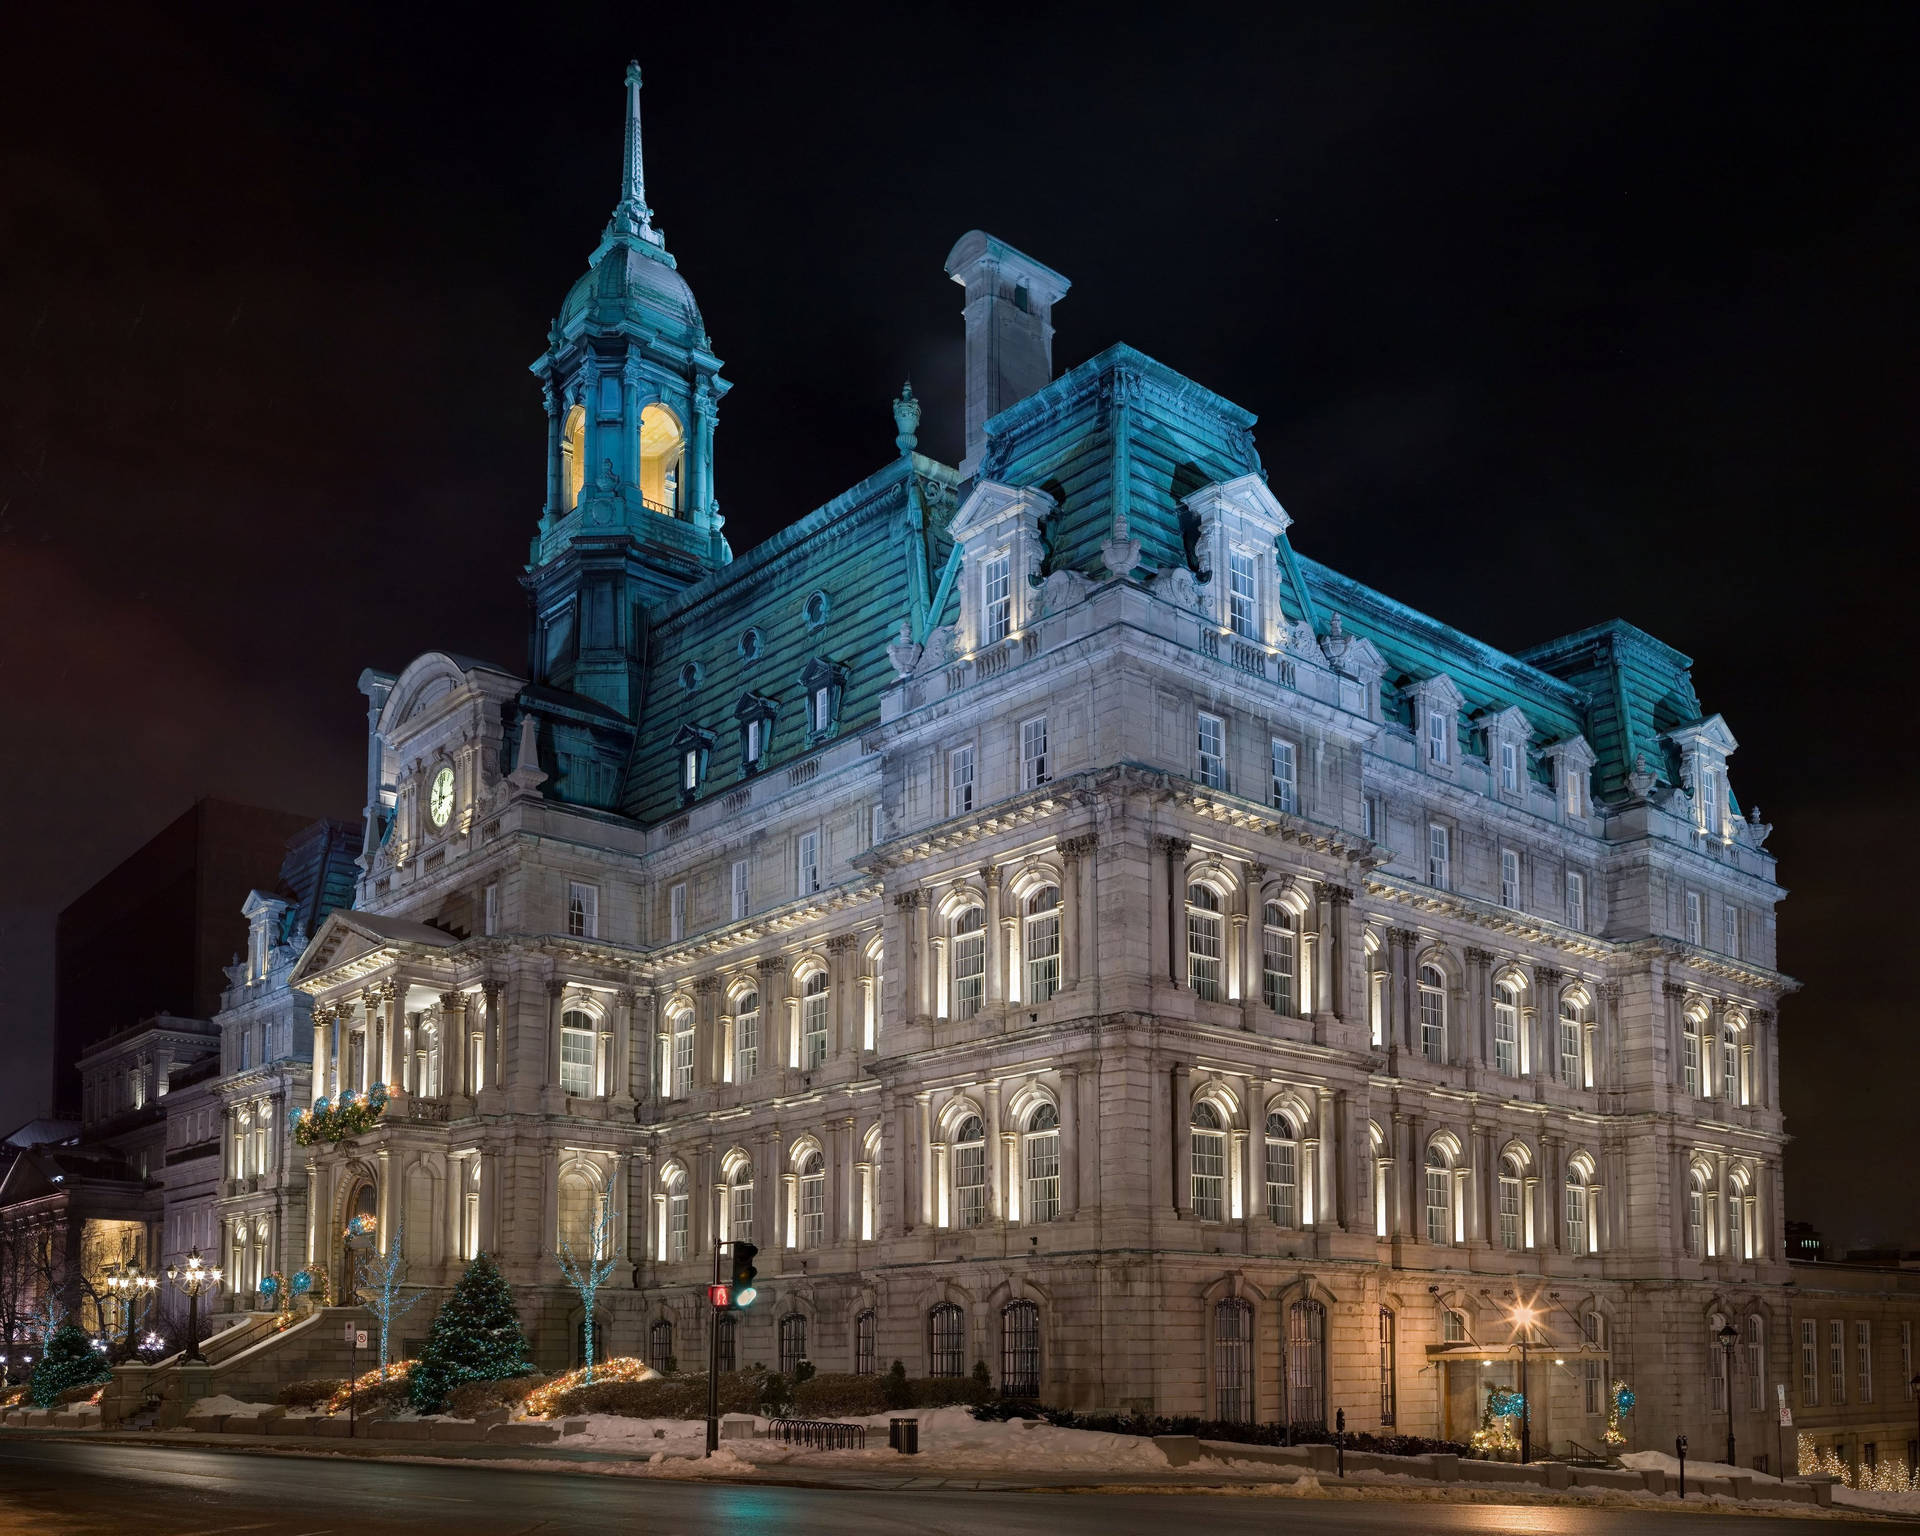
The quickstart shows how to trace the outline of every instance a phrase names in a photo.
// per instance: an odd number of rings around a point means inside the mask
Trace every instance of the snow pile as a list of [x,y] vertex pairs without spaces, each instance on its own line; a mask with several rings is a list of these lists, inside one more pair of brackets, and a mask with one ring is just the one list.
[[216,1415],[239,1413],[257,1413],[273,1406],[272,1404],[239,1400],[229,1395],[221,1394],[199,1399],[188,1408],[189,1416]]

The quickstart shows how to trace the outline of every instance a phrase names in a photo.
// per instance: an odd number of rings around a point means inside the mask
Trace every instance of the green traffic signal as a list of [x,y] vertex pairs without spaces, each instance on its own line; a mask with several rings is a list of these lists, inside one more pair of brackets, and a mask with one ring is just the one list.
[[736,1242],[732,1248],[733,1262],[731,1288],[731,1305],[738,1310],[751,1306],[757,1295],[754,1279],[756,1274],[754,1262],[758,1252],[757,1246],[744,1242]]

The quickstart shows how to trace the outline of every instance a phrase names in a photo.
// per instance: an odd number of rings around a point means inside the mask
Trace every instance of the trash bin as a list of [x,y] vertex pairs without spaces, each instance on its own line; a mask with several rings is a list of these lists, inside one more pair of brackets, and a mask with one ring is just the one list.
[[892,1418],[889,1422],[889,1447],[902,1454],[918,1454],[918,1420],[914,1418]]

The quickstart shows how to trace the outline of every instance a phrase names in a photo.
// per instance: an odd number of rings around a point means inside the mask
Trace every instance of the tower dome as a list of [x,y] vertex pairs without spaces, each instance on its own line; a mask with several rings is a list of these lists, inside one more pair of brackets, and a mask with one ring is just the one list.
[[616,236],[595,253],[594,265],[571,287],[560,308],[555,330],[564,333],[584,315],[589,326],[616,327],[625,323],[661,339],[689,348],[707,345],[704,323],[692,291],[669,254],[633,239]]

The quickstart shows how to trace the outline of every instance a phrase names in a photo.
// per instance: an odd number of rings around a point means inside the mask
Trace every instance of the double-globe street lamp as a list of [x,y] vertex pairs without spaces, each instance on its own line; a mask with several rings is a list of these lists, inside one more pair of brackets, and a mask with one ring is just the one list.
[[198,1320],[198,1299],[202,1293],[216,1290],[221,1280],[221,1269],[216,1266],[206,1266],[197,1247],[188,1252],[184,1265],[169,1264],[166,1272],[168,1280],[189,1298],[188,1342],[184,1358],[186,1362],[205,1363],[199,1349]]
[[107,1277],[108,1288],[115,1298],[123,1302],[126,1308],[126,1342],[129,1355],[134,1352],[136,1325],[142,1297],[150,1298],[159,1283],[158,1277],[144,1272],[137,1262],[131,1262]]
[[1726,1451],[1726,1464],[1730,1467],[1737,1467],[1737,1459],[1734,1424],[1734,1350],[1738,1335],[1730,1323],[1722,1326],[1717,1335],[1724,1352],[1723,1383],[1728,1421]]

